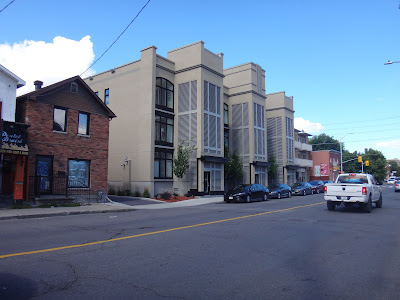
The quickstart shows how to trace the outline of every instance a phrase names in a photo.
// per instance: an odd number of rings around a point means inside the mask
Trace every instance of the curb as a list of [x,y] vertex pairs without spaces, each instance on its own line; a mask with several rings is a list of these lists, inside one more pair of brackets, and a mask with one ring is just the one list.
[[65,212],[52,213],[40,214],[24,215],[20,215],[8,216],[0,217],[0,220],[22,219],[42,218],[46,217],[61,216],[78,215],[83,214],[90,214],[105,213],[124,212],[128,212],[135,211],[138,209],[131,208],[133,209],[128,209],[108,210],[88,211]]

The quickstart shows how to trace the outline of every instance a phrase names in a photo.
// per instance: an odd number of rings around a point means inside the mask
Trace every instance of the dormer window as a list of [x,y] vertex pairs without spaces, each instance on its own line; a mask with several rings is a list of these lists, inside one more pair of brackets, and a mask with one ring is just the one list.
[[70,92],[73,93],[77,94],[78,92],[78,84],[74,82],[72,82],[70,88]]

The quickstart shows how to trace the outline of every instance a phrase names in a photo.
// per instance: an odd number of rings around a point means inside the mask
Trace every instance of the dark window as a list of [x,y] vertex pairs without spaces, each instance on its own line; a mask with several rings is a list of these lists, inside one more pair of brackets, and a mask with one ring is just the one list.
[[224,147],[229,150],[229,132],[228,130],[224,130]]
[[74,187],[83,188],[87,188],[89,187],[90,177],[90,161],[88,160],[81,160],[69,159],[68,162],[68,185],[70,188]]
[[228,125],[229,124],[228,111],[228,105],[224,103],[224,125]]
[[154,178],[157,178],[172,179],[172,167],[173,153],[171,152],[156,151],[155,150],[154,167]]
[[66,132],[67,122],[67,109],[54,107],[53,124],[53,130],[55,131]]
[[155,138],[156,142],[166,143],[173,144],[173,140],[174,122],[173,117],[169,117],[162,115],[160,115],[156,114],[155,119]]
[[89,114],[87,113],[81,113],[80,111],[79,115],[78,126],[78,134],[87,135],[89,135]]
[[109,103],[109,89],[105,89],[104,96],[104,102],[107,106]]
[[78,84],[74,82],[71,83],[70,92],[72,93],[76,93],[74,94],[78,93]]
[[160,108],[167,108],[167,109],[172,111],[174,106],[174,85],[169,81],[163,78],[157,76],[156,81],[156,106]]

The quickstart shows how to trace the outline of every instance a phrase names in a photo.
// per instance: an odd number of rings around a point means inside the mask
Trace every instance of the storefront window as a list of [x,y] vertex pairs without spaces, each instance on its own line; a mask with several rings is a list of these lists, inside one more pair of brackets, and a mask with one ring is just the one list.
[[77,160],[69,159],[68,162],[68,186],[71,187],[89,188],[90,170],[90,161],[88,160]]

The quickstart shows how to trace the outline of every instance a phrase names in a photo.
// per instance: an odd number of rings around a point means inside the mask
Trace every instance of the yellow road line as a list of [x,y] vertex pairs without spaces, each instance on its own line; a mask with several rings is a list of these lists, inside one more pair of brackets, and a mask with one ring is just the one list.
[[292,210],[300,208],[308,207],[318,205],[326,202],[320,202],[318,203],[293,207],[279,210],[271,211],[249,215],[238,217],[220,220],[203,223],[174,228],[163,230],[134,235],[116,238],[106,240],[87,243],[53,248],[39,250],[26,252],[14,253],[4,255],[0,255],[0,259],[5,258],[19,256],[41,253],[76,248],[83,247],[100,244],[122,240],[140,237],[157,234],[179,230],[197,227],[226,222],[236,220],[242,219],[264,215],[269,214]]

